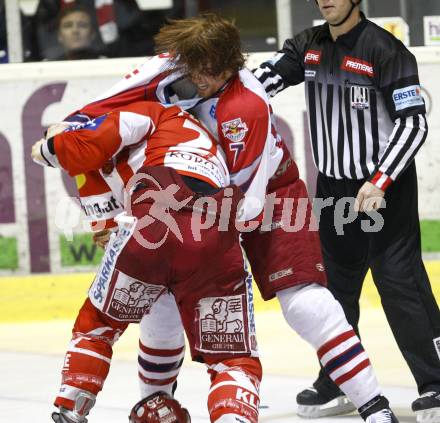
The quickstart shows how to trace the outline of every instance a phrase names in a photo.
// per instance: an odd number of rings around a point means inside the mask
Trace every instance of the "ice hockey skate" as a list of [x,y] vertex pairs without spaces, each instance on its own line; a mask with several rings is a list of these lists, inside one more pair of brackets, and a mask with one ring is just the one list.
[[350,400],[340,390],[336,391],[336,396],[333,392],[328,394],[319,391],[313,386],[302,391],[298,394],[296,399],[298,406],[297,412],[298,416],[305,418],[316,418],[330,416],[341,415],[349,413],[356,410],[356,408]]
[[76,395],[74,401],[73,410],[71,410],[61,406],[59,406],[59,411],[53,412],[51,416],[53,421],[56,423],[87,423],[88,421],[86,417],[90,411],[93,407],[96,401],[96,396],[91,393],[84,390],[79,390]]
[[425,393],[422,395],[412,403],[412,409],[416,415],[416,419],[417,423],[440,423],[440,392],[431,391]]
[[73,411],[62,408],[60,408],[59,412],[53,412],[51,416],[53,421],[56,423],[87,423],[88,421],[85,417],[81,417],[77,415]]
[[159,391],[140,401],[133,407],[128,418],[130,423],[191,423],[191,418],[187,409],[182,407],[180,403],[171,396],[165,392]]
[[390,409],[384,409],[374,413],[367,417],[366,422],[367,423],[398,423],[398,420],[394,414]]

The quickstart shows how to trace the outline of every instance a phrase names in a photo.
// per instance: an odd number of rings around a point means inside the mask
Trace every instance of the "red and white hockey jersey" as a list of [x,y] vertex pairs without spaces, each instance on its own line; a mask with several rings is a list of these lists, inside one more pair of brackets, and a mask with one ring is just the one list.
[[[208,99],[197,98],[191,85],[179,71],[173,70],[173,64],[167,55],[160,55],[150,59],[92,102],[67,119],[73,121],[86,118],[94,118],[115,108],[139,100],[157,101],[168,107],[175,104],[195,114],[218,139],[225,153],[227,165],[231,175],[231,183],[237,184],[245,193],[244,221],[251,219],[261,213],[268,183],[271,190],[285,183],[298,178],[298,169],[276,131],[267,95],[263,87],[250,71],[243,69],[222,88],[218,94]],[[79,190],[82,202],[87,201],[82,195],[86,188],[84,183]],[[97,180],[96,175],[90,179]]]
[[95,193],[90,192],[81,198],[83,209],[90,220],[99,220],[110,219],[120,211],[124,196],[124,187],[141,166],[165,166],[174,168],[178,173],[205,181],[214,187],[219,188],[229,185],[229,176],[223,152],[214,138],[193,116],[176,106],[167,107],[157,102],[140,101],[116,109],[84,124],[80,124],[54,137],[43,145],[41,151],[48,163],[63,168],[72,176],[82,175],[84,182],[81,188],[96,189]]
[[298,170],[296,166],[276,129],[272,112],[266,93],[262,85],[249,70],[243,69],[215,95],[197,104],[191,111],[210,131],[218,140],[224,151],[232,183],[241,187],[249,198],[258,206],[259,202],[264,200],[266,192],[270,191],[299,177]]

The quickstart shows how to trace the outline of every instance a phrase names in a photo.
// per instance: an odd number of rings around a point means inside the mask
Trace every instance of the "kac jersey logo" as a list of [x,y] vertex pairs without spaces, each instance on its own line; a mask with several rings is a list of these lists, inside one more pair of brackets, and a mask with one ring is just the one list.
[[407,108],[416,106],[420,106],[424,104],[423,98],[421,94],[421,89],[419,85],[413,85],[404,88],[398,89],[393,91],[393,100],[395,105],[396,111],[398,111]]

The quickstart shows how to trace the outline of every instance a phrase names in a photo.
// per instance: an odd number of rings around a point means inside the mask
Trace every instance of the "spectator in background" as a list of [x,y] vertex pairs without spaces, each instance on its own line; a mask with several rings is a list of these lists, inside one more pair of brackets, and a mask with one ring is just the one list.
[[[33,20],[31,17],[24,15],[20,10],[22,32],[23,52],[23,61],[31,61],[38,60],[37,53],[38,50],[36,45],[34,33],[35,30]],[[7,39],[6,10],[5,4],[4,0],[0,0],[0,64],[9,62],[8,46]]]
[[183,0],[175,0],[173,8],[164,10],[141,10],[135,0],[39,0],[36,15],[38,38],[42,57],[51,60],[62,55],[57,40],[57,18],[62,10],[73,5],[80,5],[87,9],[92,17],[93,26],[97,28],[96,37],[94,44],[97,51],[109,57],[149,56],[154,54],[153,43],[153,37],[168,18],[175,18],[182,17],[183,9]]
[[59,17],[58,30],[58,42],[63,48],[63,54],[57,59],[64,60],[91,59],[99,57],[99,53],[95,47],[94,41],[96,38],[96,32],[93,26],[92,17],[84,6],[74,5],[67,8],[63,9]]

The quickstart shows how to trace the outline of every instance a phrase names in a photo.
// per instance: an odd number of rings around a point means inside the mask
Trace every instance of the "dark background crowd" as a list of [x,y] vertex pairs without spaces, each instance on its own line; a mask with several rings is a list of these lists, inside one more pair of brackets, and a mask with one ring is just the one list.
[[[142,2],[134,0],[39,0],[35,12],[29,15],[20,10],[23,44],[23,61],[30,61],[99,58],[106,57],[122,57],[145,56],[153,54],[153,37],[168,19],[184,18],[205,11],[215,11],[231,17],[241,16],[243,39],[248,50],[274,50],[276,41],[276,13],[275,0],[260,0],[252,1],[252,9],[245,10],[249,2],[240,3],[232,0],[218,1],[201,0],[197,1],[175,0],[168,2],[171,7],[163,9],[142,9]],[[5,0],[0,0],[0,62],[8,63],[6,13]]]
[[[152,38],[167,18],[178,18],[183,16],[182,1],[175,1],[172,8],[160,10],[141,10],[135,0],[78,0],[74,1],[60,0],[39,0],[37,8],[34,15],[26,15],[21,12],[24,57],[25,61],[76,59],[84,59],[104,57],[119,57],[151,55],[153,51]],[[6,12],[4,0],[0,0],[0,49],[4,51],[3,61],[7,61],[6,53],[7,49],[5,17]]]
[[[226,17],[233,18],[240,29],[244,51],[275,51],[278,45],[276,0],[184,0],[162,1],[166,8],[151,8],[151,1],[145,0],[16,0],[20,6],[23,48],[23,61],[30,61],[145,56],[153,54],[153,37],[168,19],[183,18],[207,11],[215,11]],[[422,2],[410,0],[364,0],[362,6],[369,17],[382,17],[402,16],[410,26],[411,46],[423,45],[423,16],[440,15],[440,0],[426,0]],[[291,0],[291,21],[293,32],[298,32],[311,25],[314,19],[321,18],[313,0]],[[6,13],[5,0],[0,0],[0,63],[8,63]],[[25,4],[34,6],[31,13],[27,7],[21,7]],[[160,7],[160,2],[155,1],[156,7]]]

